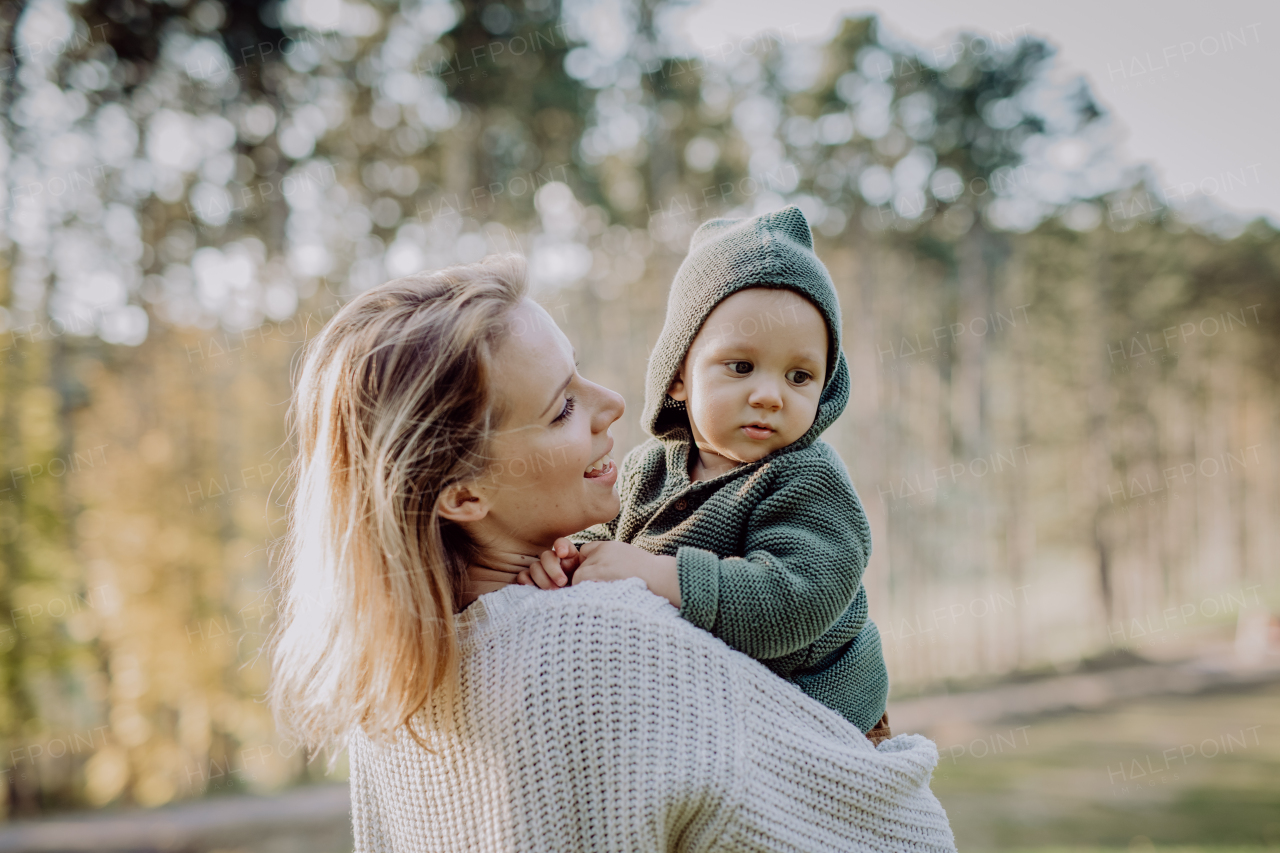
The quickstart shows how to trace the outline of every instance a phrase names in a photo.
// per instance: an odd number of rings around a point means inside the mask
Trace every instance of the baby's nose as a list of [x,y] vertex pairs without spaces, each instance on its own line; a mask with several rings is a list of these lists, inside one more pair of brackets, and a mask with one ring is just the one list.
[[782,403],[782,398],[776,387],[770,386],[757,387],[753,392],[751,396],[751,404],[758,407],[779,408]]

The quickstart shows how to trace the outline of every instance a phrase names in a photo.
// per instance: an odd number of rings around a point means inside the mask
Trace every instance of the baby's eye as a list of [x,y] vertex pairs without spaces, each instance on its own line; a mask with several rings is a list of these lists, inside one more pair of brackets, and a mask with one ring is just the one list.
[[751,363],[747,361],[736,361],[727,363],[730,371],[738,375],[747,375],[752,371],[753,367]]
[[803,370],[792,370],[787,375],[788,380],[794,384],[799,385],[803,385],[812,378],[812,375]]

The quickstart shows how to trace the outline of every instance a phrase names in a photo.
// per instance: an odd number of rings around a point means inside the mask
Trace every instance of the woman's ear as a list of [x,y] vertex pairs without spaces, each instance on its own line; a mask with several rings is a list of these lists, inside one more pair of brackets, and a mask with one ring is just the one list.
[[436,503],[439,514],[453,522],[462,524],[477,522],[484,518],[489,510],[489,502],[482,491],[468,484],[456,483],[445,488],[438,497]]
[[687,397],[685,385],[682,377],[683,371],[683,366],[677,373],[670,386],[667,393],[672,399],[679,401],[685,401]]

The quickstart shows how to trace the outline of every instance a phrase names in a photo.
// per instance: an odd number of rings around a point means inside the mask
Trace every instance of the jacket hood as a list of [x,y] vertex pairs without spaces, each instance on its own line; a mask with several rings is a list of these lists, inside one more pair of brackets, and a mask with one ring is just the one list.
[[779,211],[743,219],[713,219],[701,225],[692,236],[689,254],[677,271],[671,287],[664,326],[648,362],[645,401],[642,422],[648,432],[659,439],[690,440],[692,435],[685,405],[666,394],[696,336],[711,311],[727,297],[747,287],[758,286],[792,290],[812,302],[826,321],[829,342],[826,375],[814,423],[801,438],[769,455],[807,447],[842,413],[847,403],[850,385],[847,363],[841,348],[841,324],[839,304],[831,276],[814,252],[810,226],[798,207],[790,206]]

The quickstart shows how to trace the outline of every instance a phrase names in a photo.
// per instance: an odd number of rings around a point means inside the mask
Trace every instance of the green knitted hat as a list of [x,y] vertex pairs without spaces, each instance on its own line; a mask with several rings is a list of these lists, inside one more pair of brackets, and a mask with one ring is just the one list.
[[786,449],[806,447],[841,414],[848,400],[849,373],[841,347],[841,325],[839,304],[830,274],[814,252],[811,228],[799,208],[793,206],[752,218],[711,220],[701,225],[691,238],[690,252],[676,273],[670,292],[664,326],[648,363],[645,404],[641,422],[654,437],[688,440],[691,436],[685,405],[666,394],[704,320],[720,301],[751,285],[793,290],[810,300],[824,317],[830,335],[826,376],[815,421],[809,431]]

